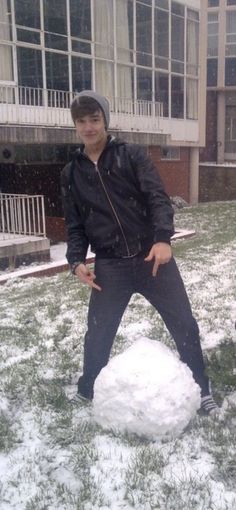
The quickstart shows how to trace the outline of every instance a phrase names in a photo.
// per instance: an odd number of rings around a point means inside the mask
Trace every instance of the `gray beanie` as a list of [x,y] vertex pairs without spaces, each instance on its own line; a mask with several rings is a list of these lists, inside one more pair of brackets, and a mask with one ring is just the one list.
[[109,101],[103,96],[91,90],[84,90],[80,92],[80,93],[76,95],[75,100],[78,98],[83,97],[90,97],[94,99],[99,105],[104,114],[105,120],[106,129],[108,128],[110,119],[110,110]]

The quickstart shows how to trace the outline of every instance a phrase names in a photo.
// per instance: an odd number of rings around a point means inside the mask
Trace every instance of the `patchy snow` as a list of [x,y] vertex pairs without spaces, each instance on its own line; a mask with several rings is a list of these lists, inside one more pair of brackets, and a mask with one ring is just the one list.
[[[226,359],[216,397],[223,407],[220,416],[214,420],[196,415],[181,435],[174,438],[164,438],[151,441],[145,438],[103,429],[95,423],[92,405],[72,404],[70,399],[75,395],[77,380],[82,371],[83,357],[83,340],[86,329],[87,308],[90,292],[66,271],[58,276],[43,278],[13,279],[0,286],[0,371],[0,510],[209,510],[236,510],[235,469],[236,447],[236,392],[229,387],[227,377],[235,381],[235,365],[226,373],[231,358]],[[236,309],[234,281],[236,265],[235,234],[235,204],[221,203],[183,209],[176,220],[187,229],[194,228],[197,233],[195,237],[173,243],[173,249],[192,304],[193,311],[199,323],[202,345],[211,370],[213,354],[221,352],[222,346],[236,345]],[[174,351],[174,344],[159,316],[142,296],[134,295],[125,313],[113,346],[112,357],[122,353],[140,337],[145,337],[153,341],[158,339]],[[214,382],[213,391],[217,389]]]
[[200,406],[200,388],[195,382],[191,372],[187,366],[179,360],[177,356],[164,345],[156,341],[145,338],[137,339],[134,344],[121,354],[112,358],[106,367],[102,369],[95,382],[93,406],[94,415],[96,422],[106,429],[111,429],[116,431],[133,433],[154,440],[164,437],[176,437],[181,433],[195,415]]

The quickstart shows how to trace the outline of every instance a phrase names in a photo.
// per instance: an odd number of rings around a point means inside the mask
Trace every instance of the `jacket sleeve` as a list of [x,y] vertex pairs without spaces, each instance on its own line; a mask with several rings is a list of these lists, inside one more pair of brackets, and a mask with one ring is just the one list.
[[133,170],[138,183],[138,186],[143,196],[153,229],[153,242],[165,242],[170,243],[170,239],[174,232],[174,226],[173,222],[174,212],[170,199],[164,188],[163,184],[157,169],[150,158],[145,153],[141,147],[131,145],[129,151]]
[[66,229],[67,233],[67,249],[66,256],[68,261],[71,266],[75,263],[85,263],[89,243],[88,241],[79,209],[74,200],[73,195],[71,190],[68,175],[69,167],[68,165],[62,170],[61,177],[61,184],[62,200],[64,212]]

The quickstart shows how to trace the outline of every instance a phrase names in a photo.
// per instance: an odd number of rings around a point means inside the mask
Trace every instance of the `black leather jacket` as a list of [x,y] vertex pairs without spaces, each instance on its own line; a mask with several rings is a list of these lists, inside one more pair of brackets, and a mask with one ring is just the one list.
[[174,232],[173,221],[173,209],[168,196],[165,191],[157,170],[151,160],[139,146],[126,143],[108,136],[108,141],[96,165],[83,153],[83,145],[76,152],[73,161],[64,168],[61,175],[62,194],[68,242],[67,257],[69,264],[77,262],[84,262],[89,244],[98,257],[127,257],[145,250],[149,250],[154,243],[160,241],[169,243]]

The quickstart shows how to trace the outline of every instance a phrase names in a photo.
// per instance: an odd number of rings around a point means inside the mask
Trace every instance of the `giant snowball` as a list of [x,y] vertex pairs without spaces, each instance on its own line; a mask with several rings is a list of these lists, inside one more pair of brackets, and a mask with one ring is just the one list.
[[168,436],[178,436],[185,428],[200,406],[200,389],[194,380],[190,369],[184,363],[180,361],[175,353],[159,342],[144,338],[141,338],[123,353],[112,358],[106,367],[102,369],[95,382],[94,392],[93,409],[95,421],[106,429],[112,429],[117,432],[127,432],[146,437],[153,440]]

